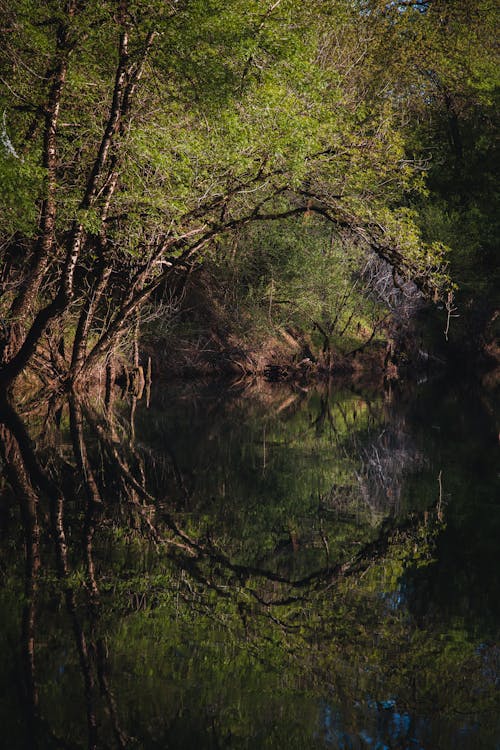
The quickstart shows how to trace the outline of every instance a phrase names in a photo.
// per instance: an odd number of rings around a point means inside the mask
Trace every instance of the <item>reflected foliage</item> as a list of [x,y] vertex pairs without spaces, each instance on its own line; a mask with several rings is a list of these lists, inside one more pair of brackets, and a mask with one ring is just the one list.
[[[498,736],[500,657],[497,645],[499,615],[494,580],[499,509],[495,504],[494,442],[489,413],[480,401],[450,389],[436,402],[436,385],[411,394],[376,396],[335,389],[307,392],[260,386],[253,391],[209,385],[157,392],[151,409],[135,400],[104,405],[72,397],[24,406],[20,414],[5,402],[1,410],[2,469],[0,566],[3,624],[0,633],[0,658],[4,697],[0,718],[10,748],[179,748],[438,747],[488,748]],[[469,486],[464,486],[464,456],[474,465]],[[441,404],[431,417],[428,403]]]

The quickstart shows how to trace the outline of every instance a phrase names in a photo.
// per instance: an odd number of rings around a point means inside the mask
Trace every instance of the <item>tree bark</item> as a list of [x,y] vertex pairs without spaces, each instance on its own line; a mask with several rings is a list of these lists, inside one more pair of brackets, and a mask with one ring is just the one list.
[[73,345],[70,373],[71,382],[75,383],[85,360],[88,336],[93,320],[99,304],[102,298],[112,271],[111,265],[106,267],[104,257],[101,261],[98,278],[92,295],[88,297],[80,314]]
[[[23,327],[22,320],[32,309],[48,266],[54,254],[55,246],[55,231],[57,211],[57,169],[58,155],[57,134],[62,95],[67,77],[69,58],[75,46],[75,41],[72,41],[69,29],[69,23],[75,14],[76,4],[74,0],[68,3],[67,10],[68,19],[58,26],[56,41],[56,62],[51,77],[51,82],[47,104],[45,108],[45,122],[42,155],[42,165],[46,171],[46,195],[42,203],[38,244],[35,254],[34,264],[27,281],[13,302],[10,311],[10,315],[16,327]],[[11,353],[15,353],[18,336],[13,337]]]
[[[9,387],[31,359],[42,336],[51,320],[62,313],[69,307],[74,295],[74,273],[85,239],[86,233],[83,222],[76,220],[73,225],[57,294],[51,302],[39,311],[20,348],[0,372],[0,386]],[[116,72],[111,107],[106,126],[97,155],[89,176],[83,198],[80,203],[80,210],[86,210],[92,206],[97,196],[99,182],[123,113],[122,107],[127,83],[127,68],[129,60],[128,45],[128,33],[125,29],[120,35],[119,52],[119,59]],[[56,206],[52,206],[49,212],[49,228],[53,226],[52,215]],[[55,149],[55,130],[51,135],[51,144]],[[46,266],[44,266],[39,279],[40,284]],[[47,247],[53,245],[47,241]],[[55,195],[50,201],[55,202]]]

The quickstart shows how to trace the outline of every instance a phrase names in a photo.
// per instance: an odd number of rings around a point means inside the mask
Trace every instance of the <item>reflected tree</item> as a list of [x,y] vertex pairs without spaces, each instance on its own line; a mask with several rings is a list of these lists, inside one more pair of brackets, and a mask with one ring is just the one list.
[[[291,747],[312,747],[318,738],[319,701],[344,706],[347,726],[372,721],[380,706],[353,709],[360,694],[375,696],[382,673],[405,711],[425,710],[433,717],[432,696],[440,700],[446,691],[428,689],[439,637],[410,626],[404,599],[408,571],[427,565],[443,527],[442,507],[428,507],[421,513],[373,515],[358,514],[357,521],[345,526],[341,545],[334,533],[344,510],[324,513],[314,535],[300,538],[302,560],[297,566],[295,545],[245,557],[243,548],[213,516],[211,525],[198,510],[197,488],[184,476],[184,462],[171,447],[164,452],[161,473],[149,474],[155,455],[137,424],[134,429],[119,411],[73,395],[43,405],[27,405],[21,418],[8,403],[1,404],[2,460],[10,498],[20,507],[9,512],[20,521],[25,560],[21,650],[15,653],[22,660],[26,747],[134,747],[183,746],[196,741],[202,747],[242,747],[272,726],[261,745],[278,748],[291,729],[280,713],[281,702],[305,715],[294,731]],[[287,431],[291,460],[296,460],[295,444],[328,430],[345,461],[347,447],[362,449],[361,434],[376,412],[357,395],[353,404],[322,393]],[[458,648],[439,653],[440,687],[464,668],[477,686],[491,653],[475,655],[465,637]],[[379,450],[395,445],[378,428],[372,442],[357,455],[362,466],[377,450],[381,466],[388,467]],[[487,680],[473,709],[491,711],[492,699]],[[71,688],[72,705],[57,706],[76,671],[80,674],[79,688]],[[384,469],[384,480],[400,471],[406,459],[403,449],[394,457],[394,467]],[[421,685],[411,683],[420,663],[426,671]],[[267,437],[271,446],[280,436],[270,421]],[[459,689],[453,704],[464,710],[464,694]],[[353,474],[352,487],[369,479],[369,467],[364,478]],[[13,583],[6,599],[14,608],[16,587]],[[238,711],[233,692],[247,696]],[[250,530],[259,546],[261,525]],[[279,420],[289,419],[277,405]]]

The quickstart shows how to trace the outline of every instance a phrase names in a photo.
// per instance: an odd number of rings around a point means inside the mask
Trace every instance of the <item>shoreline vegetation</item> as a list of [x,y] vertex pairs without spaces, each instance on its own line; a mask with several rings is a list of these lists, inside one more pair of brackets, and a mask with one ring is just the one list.
[[494,46],[495,10],[488,2],[327,2],[307,7],[295,0],[280,0],[266,8],[256,0],[166,3],[160,2],[44,3],[1,1],[0,108],[0,387],[10,392],[28,370],[54,390],[85,389],[105,368],[105,383],[133,378],[128,388],[138,392],[148,375],[142,352],[171,373],[223,371],[266,373],[273,379],[294,379],[381,366],[389,380],[401,368],[453,358],[466,371],[487,351],[494,356],[498,325],[495,189],[498,70]]

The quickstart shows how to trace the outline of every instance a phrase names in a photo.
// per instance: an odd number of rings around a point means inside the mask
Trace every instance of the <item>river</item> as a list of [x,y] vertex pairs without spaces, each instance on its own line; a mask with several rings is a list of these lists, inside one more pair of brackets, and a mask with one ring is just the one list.
[[2,683],[0,745],[11,750],[57,748],[210,748],[472,750],[500,748],[500,501],[498,400],[477,384],[440,381],[373,392],[337,384],[302,390],[264,383],[159,383],[146,401],[56,397],[26,403],[16,412],[5,404],[0,413],[2,477],[0,487],[0,679]]

